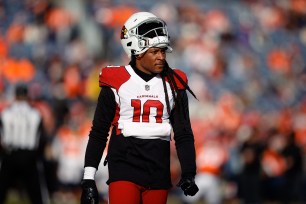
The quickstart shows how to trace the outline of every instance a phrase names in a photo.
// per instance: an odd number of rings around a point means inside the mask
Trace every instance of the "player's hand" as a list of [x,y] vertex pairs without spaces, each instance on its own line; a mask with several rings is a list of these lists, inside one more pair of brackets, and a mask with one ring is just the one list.
[[99,204],[99,197],[97,188],[94,180],[84,179],[83,179],[81,183],[82,191],[81,200],[81,204]]
[[198,187],[195,182],[194,179],[195,178],[181,178],[181,179],[177,185],[177,187],[180,187],[183,191],[186,196],[189,195],[189,196],[193,196],[199,191]]

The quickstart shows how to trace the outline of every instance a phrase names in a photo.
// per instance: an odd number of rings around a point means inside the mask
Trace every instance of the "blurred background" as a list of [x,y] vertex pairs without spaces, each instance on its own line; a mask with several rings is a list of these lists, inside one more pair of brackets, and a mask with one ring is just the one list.
[[[78,203],[80,194],[79,184],[83,171],[84,153],[99,90],[98,77],[101,68],[108,65],[126,65],[129,61],[121,46],[120,39],[120,31],[123,24],[130,15],[137,11],[149,11],[164,19],[168,26],[174,51],[166,56],[171,67],[183,70],[188,75],[190,88],[197,94],[198,101],[190,97],[190,112],[195,139],[201,199],[197,200],[183,200],[181,193],[176,187],[171,190],[168,203],[207,203],[218,204],[212,199],[219,199],[219,203],[306,203],[306,78],[306,0],[154,0],[125,0],[0,0],[0,111],[12,102],[15,85],[21,81],[29,84],[32,103],[41,111],[48,136],[48,142],[44,157],[45,174],[51,203]],[[26,194],[16,185],[11,191],[7,203],[27,203]],[[172,148],[172,174],[174,187],[180,175],[179,165],[174,148]],[[105,175],[97,175],[98,188],[106,198]],[[101,163],[100,173],[103,168]]]

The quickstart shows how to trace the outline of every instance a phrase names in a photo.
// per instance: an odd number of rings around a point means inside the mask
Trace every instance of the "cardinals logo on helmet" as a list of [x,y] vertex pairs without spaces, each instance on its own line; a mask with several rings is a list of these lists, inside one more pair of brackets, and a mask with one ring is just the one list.
[[126,36],[127,30],[125,26],[124,25],[121,30],[121,39],[125,39],[128,37]]

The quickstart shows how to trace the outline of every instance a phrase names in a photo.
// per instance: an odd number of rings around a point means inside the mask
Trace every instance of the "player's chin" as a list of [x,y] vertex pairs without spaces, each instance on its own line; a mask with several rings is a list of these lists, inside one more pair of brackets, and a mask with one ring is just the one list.
[[162,72],[164,68],[164,65],[160,65],[162,64],[159,65],[155,65],[155,72],[158,73]]

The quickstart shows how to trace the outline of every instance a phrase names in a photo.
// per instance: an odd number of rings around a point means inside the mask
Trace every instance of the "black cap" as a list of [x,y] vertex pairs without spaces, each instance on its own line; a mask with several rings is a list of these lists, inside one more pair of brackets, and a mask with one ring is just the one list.
[[20,97],[21,95],[21,97],[24,96],[22,97],[28,96],[28,89],[27,85],[23,84],[18,84],[17,86],[16,84],[15,95]]

